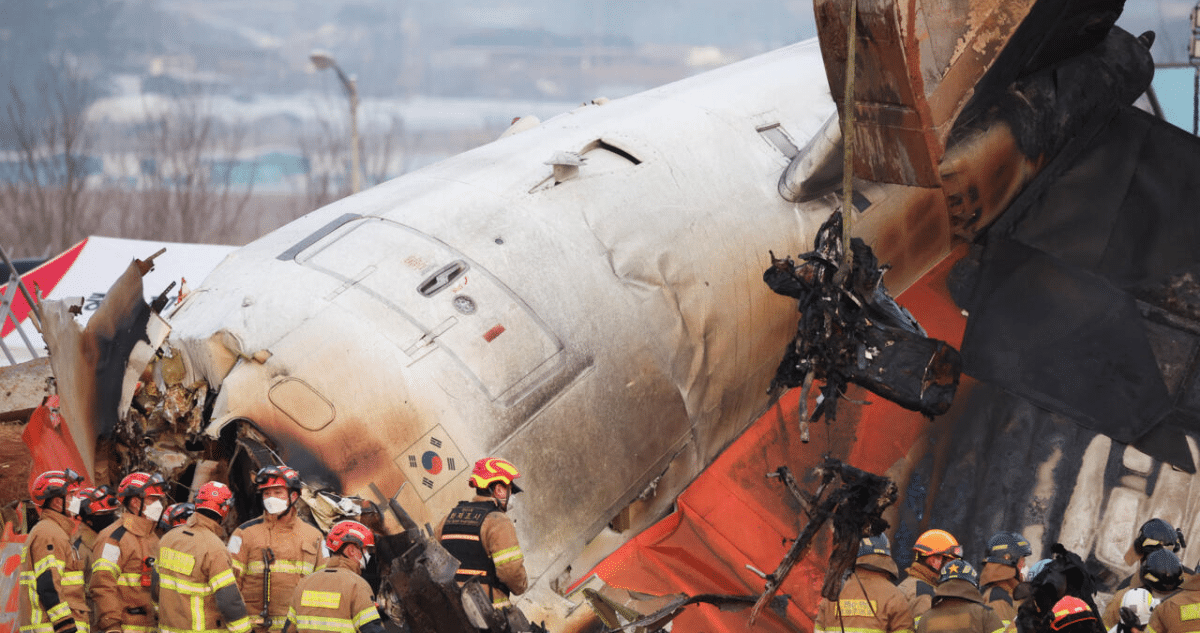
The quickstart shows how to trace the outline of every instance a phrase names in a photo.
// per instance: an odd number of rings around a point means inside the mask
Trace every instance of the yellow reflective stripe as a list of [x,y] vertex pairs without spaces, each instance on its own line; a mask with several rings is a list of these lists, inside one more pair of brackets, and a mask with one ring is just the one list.
[[1191,603],[1191,604],[1180,605],[1180,620],[1185,621],[1200,619],[1200,603]]
[[[304,575],[308,575],[314,572],[315,564],[308,562],[284,560],[277,560],[270,565],[271,573],[287,573]],[[248,575],[259,575],[265,573],[266,567],[262,561],[253,561],[246,567]]]
[[523,559],[523,554],[519,546],[516,546],[495,552],[492,556],[492,558],[495,565],[499,566],[503,564],[517,561]]
[[73,571],[64,573],[59,583],[63,586],[82,586],[84,583],[84,576],[82,571]]
[[456,540],[479,541],[480,539],[479,535],[457,534],[444,534],[440,540]]
[[167,575],[160,575],[159,582],[160,589],[169,590],[182,595],[195,596],[203,596],[210,595],[214,591],[209,585],[205,584],[197,583]]
[[[206,629],[202,630],[186,629],[181,629],[163,626],[160,625],[157,630],[163,633],[227,633],[227,629]],[[122,624],[121,627],[124,631],[129,631],[132,627]],[[149,633],[148,628],[144,633]]]
[[227,624],[227,628],[230,633],[248,633],[251,629],[251,624],[248,616],[234,621]]
[[157,629],[153,626],[123,624],[120,626],[124,633],[157,633]]
[[352,621],[348,619],[316,617],[318,616],[296,615],[297,628],[301,630],[313,630],[337,632],[344,631],[356,631]]
[[900,629],[898,630],[891,632],[893,633],[914,633],[914,629]]
[[875,617],[878,612],[877,602],[860,599],[837,600],[837,610],[842,616],[853,617]]
[[77,632],[82,633],[90,633],[91,630],[88,622],[76,619]]
[[103,558],[98,558],[93,563],[92,567],[93,575],[102,571],[107,571],[115,577],[120,574],[120,568],[116,563]]
[[233,558],[232,563],[233,569],[239,574],[244,575],[246,570],[246,565],[239,560]]
[[204,603],[203,597],[194,594],[190,599],[190,606],[192,621],[192,628],[196,630],[202,629],[206,622],[205,612],[203,607]]
[[46,613],[52,621],[56,621],[62,619],[71,615],[69,606],[64,600],[50,608]]
[[991,633],[1003,633],[1007,627],[1002,627],[990,632]]
[[[873,628],[858,628],[846,627],[844,628],[845,633],[887,633],[883,629]],[[840,633],[843,629],[839,627],[840,628],[828,629],[815,629],[813,633]]]
[[378,610],[373,604],[353,617],[353,623],[356,628],[360,629],[369,622],[380,619]]
[[337,609],[340,605],[340,594],[336,592],[332,592],[309,590],[304,590],[301,596],[301,606],[306,607],[314,607],[332,609]]
[[34,565],[34,573],[36,577],[48,569],[53,568],[58,570],[60,574],[64,572],[65,568],[65,563],[59,560],[52,554],[44,557]]
[[19,628],[20,633],[52,633],[53,629],[52,625],[45,623],[24,625]]
[[232,569],[227,569],[212,577],[209,582],[214,592],[226,586],[234,585],[235,581],[234,575]]
[[477,575],[481,576],[486,575],[486,571],[460,568],[456,573],[466,575]]
[[509,598],[505,596],[497,594],[493,600],[493,607],[496,608],[506,607],[511,605]]
[[132,587],[141,587],[141,581],[142,575],[139,571],[134,573],[121,573],[117,579],[117,585]]
[[169,548],[160,548],[159,557],[157,563],[159,568],[175,572],[185,576],[191,576],[195,565],[195,559],[192,555]]

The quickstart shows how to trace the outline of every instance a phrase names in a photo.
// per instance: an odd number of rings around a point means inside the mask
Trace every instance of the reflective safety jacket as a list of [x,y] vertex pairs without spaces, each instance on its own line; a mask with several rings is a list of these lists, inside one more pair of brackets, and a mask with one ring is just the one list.
[[1200,575],[1193,575],[1188,577],[1177,591],[1165,599],[1153,609],[1150,620],[1144,633],[1183,633],[1200,631]]
[[250,624],[245,605],[236,587],[230,556],[218,535],[222,530],[214,520],[198,512],[189,518],[185,525],[172,529],[164,535],[158,552],[157,569],[159,588],[159,629],[165,633],[249,633]]
[[266,565],[263,553],[269,551],[273,558],[270,567],[269,629],[276,631],[281,630],[287,615],[292,594],[300,579],[314,572],[325,560],[322,548],[323,535],[318,529],[298,518],[293,510],[280,517],[267,514],[247,522],[238,527],[230,538],[228,546],[237,583],[252,619],[257,627],[263,604]]
[[906,598],[891,581],[889,576],[883,572],[857,566],[844,584],[836,602],[821,599],[814,622],[814,633],[840,633],[844,630],[848,633],[912,633],[915,626]]
[[434,536],[461,564],[455,578],[461,584],[476,577],[492,597],[493,605],[498,608],[510,605],[509,595],[520,595],[528,588],[528,576],[523,564],[523,556],[513,522],[500,510],[493,498],[476,496],[470,501],[460,502],[438,526]]
[[998,563],[985,562],[979,579],[981,586],[980,592],[983,596],[985,604],[993,609],[1006,626],[1015,619],[1020,602],[1014,600],[1013,595],[1014,590],[1020,582],[1017,576],[1018,571],[1015,567]]
[[150,633],[155,631],[157,623],[154,602],[151,595],[152,559],[157,555],[158,539],[154,531],[155,523],[144,517],[126,514],[121,520],[104,529],[97,537],[93,551],[94,561],[92,566],[91,589],[96,609],[96,627],[101,631],[123,631],[127,633]]
[[302,579],[295,588],[287,615],[286,633],[383,633],[381,619],[370,588],[365,580],[360,576],[359,563],[341,555],[334,555],[327,560],[325,566],[313,574]]
[[18,623],[20,633],[60,633],[74,629],[87,631],[88,620],[75,621],[69,594],[73,587],[78,587],[78,598],[82,599],[83,572],[81,564],[74,554],[70,545],[69,534],[74,529],[73,521],[64,514],[51,510],[44,510],[40,519],[28,536],[22,550],[19,581],[21,586],[18,608]]
[[914,562],[906,571],[907,577],[897,586],[908,601],[911,612],[915,620],[919,621],[922,615],[930,609],[938,577],[938,572],[919,562]]
[[92,549],[98,534],[87,525],[79,522],[71,536],[71,544],[73,555],[77,559],[80,570],[80,581],[78,585],[72,584],[68,589],[68,601],[71,606],[73,614],[76,620],[91,625],[94,609],[90,591],[91,566],[94,561]]
[[917,624],[917,633],[1002,633],[1006,627],[999,617],[991,608],[986,606],[982,596],[973,584],[965,580],[951,579],[937,586],[931,608],[922,616]]

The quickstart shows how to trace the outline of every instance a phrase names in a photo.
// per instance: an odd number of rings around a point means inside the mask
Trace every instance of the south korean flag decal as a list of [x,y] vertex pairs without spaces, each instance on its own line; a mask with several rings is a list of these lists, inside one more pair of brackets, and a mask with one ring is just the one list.
[[462,454],[442,427],[438,424],[431,431],[411,445],[394,460],[418,493],[422,501],[426,501],[451,481],[470,470]]

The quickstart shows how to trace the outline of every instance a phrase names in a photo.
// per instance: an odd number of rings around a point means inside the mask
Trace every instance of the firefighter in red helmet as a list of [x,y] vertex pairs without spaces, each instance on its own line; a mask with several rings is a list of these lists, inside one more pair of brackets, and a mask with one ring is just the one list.
[[97,629],[106,632],[151,633],[157,630],[157,619],[150,588],[154,558],[158,548],[158,538],[155,529],[164,506],[165,480],[160,473],[135,472],[124,477],[118,486],[117,495],[126,510],[120,521],[112,524],[98,534],[94,548],[94,560],[91,579],[92,596],[96,606]]
[[374,547],[374,537],[370,529],[358,522],[346,520],[333,525],[325,541],[326,545],[331,554],[326,563],[319,571],[300,580],[291,599],[284,633],[325,633],[331,631],[343,631],[347,633],[383,633],[384,629],[371,589],[361,575]]
[[80,520],[72,537],[72,547],[83,568],[83,584],[77,588],[84,597],[83,602],[86,606],[89,625],[95,621],[95,608],[91,592],[91,572],[94,561],[94,547],[99,534],[118,519],[117,511],[120,507],[115,494],[109,486],[102,486],[98,488],[81,488],[74,493],[74,500],[78,505],[78,515]]
[[512,502],[512,496],[522,491],[515,481],[520,475],[516,466],[503,459],[492,457],[477,460],[468,482],[477,492],[470,501],[461,501],[441,522],[435,532],[435,539],[462,563],[455,578],[461,584],[476,578],[486,590],[496,608],[510,607],[510,595],[520,595],[528,588],[528,578],[523,562],[524,558],[513,521],[505,515]]
[[244,598],[256,631],[280,631],[285,623],[292,592],[300,580],[311,573],[325,561],[321,546],[323,535],[317,528],[298,518],[297,512],[302,486],[299,474],[292,468],[280,465],[270,465],[259,469],[254,481],[261,497],[264,514],[244,523],[235,530],[228,543],[238,587]]
[[157,554],[160,629],[165,633],[228,631],[232,633],[249,633],[251,626],[245,604],[235,582],[231,558],[222,541],[224,530],[221,524],[233,502],[233,494],[229,487],[219,482],[211,481],[202,485],[195,495],[195,511],[185,524],[164,534]]
[[[83,478],[70,469],[48,471],[40,474],[31,485],[30,494],[41,518],[26,538],[21,558],[18,624],[23,633],[74,633],[78,630],[89,631],[85,605],[73,604],[68,594],[77,580],[80,588],[83,582],[82,563],[74,556],[70,543],[70,535],[74,529],[74,519],[68,513],[68,500],[81,485]],[[80,619],[81,605],[84,610]]]

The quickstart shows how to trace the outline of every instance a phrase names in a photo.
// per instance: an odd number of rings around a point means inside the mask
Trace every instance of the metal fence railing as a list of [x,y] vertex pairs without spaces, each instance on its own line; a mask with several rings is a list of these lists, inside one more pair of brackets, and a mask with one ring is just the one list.
[[[24,329],[24,324],[17,317],[13,310],[13,305],[19,293],[30,307],[28,321],[40,334],[41,330],[40,308],[23,282],[19,273],[5,252],[0,245],[0,258],[9,277],[8,281],[3,287],[3,293],[0,297],[0,331],[6,330],[7,324],[11,322],[29,353],[29,358],[36,359],[40,356],[35,346]],[[9,365],[16,365],[17,361],[5,341],[4,337],[0,337],[0,349],[3,353]]]

